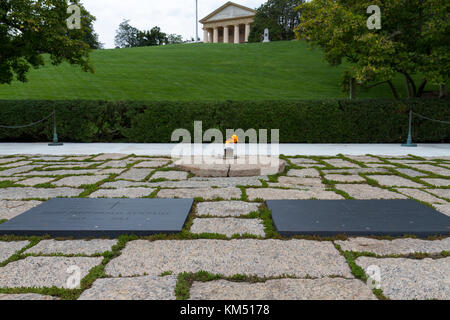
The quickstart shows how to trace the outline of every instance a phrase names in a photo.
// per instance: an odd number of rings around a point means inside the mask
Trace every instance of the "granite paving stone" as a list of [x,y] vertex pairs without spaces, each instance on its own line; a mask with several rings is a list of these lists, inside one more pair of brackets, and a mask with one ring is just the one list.
[[117,160],[122,159],[128,156],[125,154],[103,154],[91,159],[95,161],[112,160]]
[[446,176],[450,176],[450,169],[448,169],[440,167],[427,164],[419,164],[415,165],[409,165],[411,166],[418,169],[430,172],[441,175]]
[[341,159],[326,159],[322,160],[333,166],[339,168],[360,168],[360,166],[354,163]]
[[409,187],[420,188],[425,186],[415,182],[408,179],[393,175],[372,175],[374,176],[369,176],[367,177],[371,179],[377,181],[380,185],[394,187],[392,186],[403,187]]
[[356,260],[356,264],[367,270],[369,266],[379,266],[381,273],[381,278],[380,285],[384,295],[394,300],[426,300],[431,299],[446,300],[450,300],[450,257],[438,259],[427,259],[419,260],[415,259],[393,258],[381,258],[381,259],[365,257],[361,257]]
[[45,184],[50,182],[54,180],[54,178],[36,177],[34,178],[29,178],[21,181],[17,184],[28,186],[34,186],[40,184]]
[[309,177],[318,177],[320,176],[318,171],[316,169],[310,168],[308,169],[293,169],[289,170],[288,174],[286,175],[291,176],[304,178]]
[[157,189],[147,188],[122,188],[120,189],[101,189],[96,191],[89,196],[91,198],[140,198],[149,196]]
[[59,300],[59,299],[55,297],[37,294],[29,293],[25,294],[0,294],[0,301],[29,301],[48,300]]
[[344,199],[341,195],[339,195],[332,191],[326,191],[322,188],[311,188],[307,190],[294,190],[292,189],[288,190],[284,189],[268,188],[261,188],[255,189],[247,188],[246,191],[249,200],[263,199],[266,200],[290,200],[301,199],[305,200],[310,199],[331,200],[335,200]]
[[67,281],[72,274],[68,273],[68,268],[74,266],[80,267],[80,275],[82,279],[87,275],[90,269],[100,264],[104,257],[75,257],[71,258],[63,257],[28,257],[25,259],[11,262],[4,267],[0,267],[0,287],[5,288],[19,288],[24,287],[28,288],[35,287],[40,288],[45,287],[49,287],[67,288]]
[[249,234],[258,236],[265,237],[264,226],[262,220],[258,219],[248,219],[226,218],[198,218],[193,220],[194,221],[190,231],[195,234],[201,234],[205,233],[212,234],[220,234],[228,236],[226,237],[231,237],[236,234],[242,235]]
[[188,174],[187,172],[179,171],[159,171],[157,172],[151,176],[150,180],[157,179],[177,180],[186,180],[188,176]]
[[[177,181],[148,182],[142,182],[120,181],[109,182],[102,185],[103,188],[122,188],[126,187],[137,186],[169,188],[202,188],[221,187],[219,188],[242,186],[262,186],[262,182],[261,182],[259,177],[232,177],[228,178],[192,178],[187,180]],[[153,175],[152,177],[149,179],[153,179]]]
[[207,216],[230,217],[234,217],[246,215],[258,211],[261,204],[257,203],[252,203],[240,201],[221,201],[217,202],[202,202],[197,204],[197,216]]
[[308,163],[308,164],[315,163],[319,163],[315,160],[310,158],[293,158],[289,157],[288,160],[294,164],[299,164]]
[[0,220],[4,219],[9,220],[41,204],[43,202],[37,201],[14,201],[0,200]]
[[43,155],[41,156],[32,156],[31,159],[41,161],[60,161],[64,159],[64,157],[60,156],[51,156]]
[[376,173],[385,173],[389,172],[388,169],[382,168],[360,168],[356,169],[326,169],[322,171],[326,174],[336,174],[347,173],[356,175],[361,173],[365,174]]
[[66,188],[33,188],[29,187],[25,188],[19,187],[14,188],[8,188],[2,189],[2,192],[0,194],[0,199],[14,200],[29,199],[49,199],[59,197],[74,197],[79,195],[83,191],[82,189]]
[[28,165],[33,162],[29,161],[17,161],[19,162],[14,162],[7,164],[0,164],[0,167],[5,168],[10,168],[24,166]]
[[159,300],[176,300],[175,289],[177,280],[177,276],[167,276],[163,277],[157,276],[143,276],[145,277],[122,278],[99,279],[95,281],[91,288],[83,292],[79,299],[80,300]]
[[333,174],[329,174],[325,176],[325,178],[331,181],[344,182],[344,183],[361,182],[366,182],[366,180],[362,177],[358,175],[347,175]]
[[107,175],[96,175],[94,176],[73,176],[64,178],[54,182],[51,184],[58,186],[62,186],[79,187],[83,185],[91,185],[106,179],[110,177]]
[[431,193],[439,197],[444,198],[450,199],[450,189],[427,189],[426,191]]
[[345,157],[359,162],[366,163],[371,163],[382,162],[378,158],[370,156],[361,156],[349,155],[345,155]]
[[0,241],[0,263],[5,261],[8,259],[18,251],[22,249],[28,245],[30,241],[22,241],[4,242]]
[[449,187],[450,185],[450,179],[424,179],[422,178],[421,180],[426,182],[434,186],[441,187]]
[[147,175],[148,177],[152,171],[151,169],[137,169],[133,168],[123,173],[116,178],[119,179],[130,180],[137,181],[141,181],[145,179],[146,179]]
[[426,192],[416,189],[404,188],[400,188],[396,190],[405,195],[424,202],[435,204],[441,204],[446,202],[446,201],[435,197],[432,195]]
[[8,163],[21,161],[25,159],[23,158],[11,157],[13,158],[0,158],[0,167],[3,167],[3,165]]
[[63,160],[72,161],[82,161],[90,159],[93,156],[70,156],[66,158]]
[[407,255],[416,253],[439,254],[444,251],[450,251],[450,238],[446,238],[442,240],[425,240],[408,238],[389,240],[379,240],[368,238],[361,238],[352,238],[346,241],[336,241],[337,244],[341,246],[342,250],[346,251],[361,252],[368,252],[376,254],[380,256],[395,255]]
[[35,171],[31,171],[26,173],[22,173],[16,174],[19,176],[51,176],[72,175],[82,175],[95,174],[99,174],[99,170],[97,169],[81,169],[79,170],[53,170]]
[[23,166],[9,169],[0,171],[0,176],[10,176],[15,175],[20,173],[24,173],[26,172],[34,169],[38,167],[34,165],[26,165],[28,166]]
[[425,176],[426,174],[412,169],[400,168],[396,168],[395,170],[403,174],[407,175],[411,177],[416,177]]
[[286,279],[270,280],[264,283],[241,283],[222,280],[207,282],[194,282],[190,291],[190,300],[252,300],[256,301],[279,300],[376,300],[376,298],[370,289],[362,281],[354,279],[332,278],[324,278],[320,279]]
[[153,160],[151,161],[144,161],[137,164],[133,167],[140,168],[157,168],[166,166],[170,161],[171,160]]
[[450,217],[450,204],[447,204],[443,205],[434,205],[435,209],[440,212]]
[[94,239],[89,241],[83,240],[70,240],[66,241],[46,240],[42,240],[36,245],[27,250],[24,254],[42,254],[46,255],[53,254],[61,254],[70,255],[74,254],[91,255],[103,253],[111,250],[112,246],[116,245],[118,240],[110,240]]
[[166,271],[170,270],[177,274],[183,272],[192,272],[205,271],[226,276],[232,276],[237,274],[254,275],[262,277],[275,277],[283,275],[290,275],[300,277],[318,277],[339,276],[349,278],[353,278],[349,268],[343,256],[340,255],[331,242],[325,242],[302,240],[291,240],[287,241],[273,240],[256,240],[252,239],[238,240],[216,240],[202,239],[197,240],[146,241],[142,240],[128,242],[121,255],[107,264],[105,270],[107,275],[115,277],[119,276],[158,275]]
[[110,169],[102,169],[98,171],[98,174],[120,174],[126,170],[126,168],[112,168]]
[[297,185],[310,186],[314,186],[318,187],[323,186],[321,178],[303,178],[293,177],[279,176],[278,181],[281,185],[285,184],[286,185]]
[[158,198],[202,198],[206,200],[212,200],[220,198],[226,200],[237,199],[241,198],[241,190],[238,188],[194,188],[190,189],[164,189],[160,190],[157,194]]
[[135,160],[127,159],[123,160],[114,160],[106,162],[99,166],[99,168],[106,168],[110,167],[115,168],[124,168],[133,163],[136,162]]
[[407,197],[403,195],[387,190],[367,185],[359,184],[336,184],[336,188],[345,192],[355,199],[367,200],[374,199],[407,199]]

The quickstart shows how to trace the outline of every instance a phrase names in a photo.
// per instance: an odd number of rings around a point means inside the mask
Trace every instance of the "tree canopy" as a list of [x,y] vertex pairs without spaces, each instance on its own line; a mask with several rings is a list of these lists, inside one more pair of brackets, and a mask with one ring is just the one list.
[[251,32],[249,38],[249,42],[258,42],[262,41],[265,29],[269,28],[270,38],[272,41],[283,40],[290,40],[295,39],[295,35],[294,28],[300,23],[300,13],[294,9],[304,2],[304,0],[268,0],[265,4],[261,5],[257,10]]
[[[296,8],[302,12],[302,20],[296,29],[297,37],[308,41],[314,46],[318,46],[323,49],[327,61],[332,65],[340,65],[344,59],[351,63],[343,78],[346,85],[349,79],[354,79],[360,84],[367,87],[383,83],[387,83],[391,86],[394,96],[398,97],[397,89],[392,85],[392,80],[396,74],[400,74],[404,77],[407,97],[421,97],[427,83],[441,85],[448,82],[450,71],[450,51],[448,47],[450,40],[450,3],[446,0],[410,0],[406,1],[380,0],[362,0],[358,1],[340,0],[313,0]],[[367,23],[369,16],[366,9],[371,5],[377,5],[381,10],[381,29],[368,30]],[[416,84],[412,77],[419,74],[423,75],[423,79],[420,85]]]
[[147,31],[142,31],[130,25],[129,20],[124,20],[119,26],[119,28],[116,33],[115,39],[115,43],[116,47],[120,48],[137,47],[152,46],[156,46],[168,44],[175,44],[183,42],[181,35],[172,34],[168,35],[161,31],[160,27],[155,26],[151,30]]
[[86,32],[83,25],[89,25],[93,18],[78,1],[71,1],[80,7],[82,13],[81,30],[68,30],[66,19],[71,15],[67,13],[68,5],[68,0],[0,0],[0,84],[10,83],[15,79],[23,82],[27,80],[26,74],[32,67],[37,68],[44,65],[45,61],[42,54],[47,53],[50,57],[51,63],[57,65],[65,61],[71,64],[78,65],[85,71],[93,71],[89,58],[90,46],[82,40]]

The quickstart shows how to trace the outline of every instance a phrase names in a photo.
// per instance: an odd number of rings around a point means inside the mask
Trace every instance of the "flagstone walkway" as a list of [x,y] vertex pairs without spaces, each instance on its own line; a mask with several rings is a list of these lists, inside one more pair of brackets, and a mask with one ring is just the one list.
[[[50,199],[57,197],[195,198],[195,207],[183,232],[174,236],[159,236],[143,238],[124,236],[117,239],[88,239],[84,240],[0,237],[0,299],[192,299],[196,300],[217,299],[450,299],[450,238],[437,239],[383,239],[338,237],[330,239],[308,238],[283,238],[276,233],[264,200],[275,199],[413,199],[429,205],[450,217],[450,157],[423,158],[415,156],[339,156],[329,157],[301,156],[285,158],[289,166],[283,175],[238,178],[201,178],[175,169],[170,158],[160,157],[132,156],[121,154],[102,154],[89,156],[73,156],[17,155],[0,157],[0,224]],[[73,272],[67,269],[77,266],[82,286],[73,290],[68,287]],[[379,270],[379,289],[372,290],[366,283],[373,270]]]

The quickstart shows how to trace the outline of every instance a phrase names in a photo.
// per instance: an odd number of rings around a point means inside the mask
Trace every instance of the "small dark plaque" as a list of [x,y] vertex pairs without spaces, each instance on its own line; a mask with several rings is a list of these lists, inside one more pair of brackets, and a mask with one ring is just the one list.
[[34,236],[71,237],[76,238],[99,237],[117,237],[123,234],[134,234],[140,236],[144,236],[156,234],[168,234],[177,233],[181,231],[193,206],[193,199],[52,199],[0,225],[0,235]]
[[284,236],[305,235],[332,236],[343,234],[351,236],[390,236],[397,237],[405,235],[414,235],[420,237],[450,234],[450,217],[440,213],[429,207],[412,200],[289,200],[267,201],[267,206],[271,210],[274,223],[277,231]]

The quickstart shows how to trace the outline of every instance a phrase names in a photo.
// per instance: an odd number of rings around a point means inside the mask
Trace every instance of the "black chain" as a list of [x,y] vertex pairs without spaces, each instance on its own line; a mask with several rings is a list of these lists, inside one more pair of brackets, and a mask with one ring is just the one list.
[[7,129],[18,129],[30,127],[36,125],[45,121],[52,117],[54,114],[54,112],[53,111],[50,115],[38,121],[27,125],[19,126],[6,126],[0,125],[0,128]]
[[448,124],[450,124],[450,122],[448,121],[443,121],[430,118],[424,116],[416,113],[414,112],[412,113],[420,118],[431,121],[439,123]]

